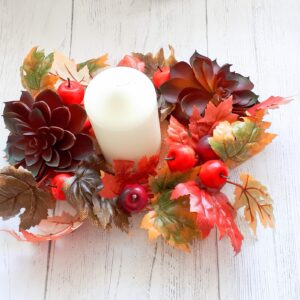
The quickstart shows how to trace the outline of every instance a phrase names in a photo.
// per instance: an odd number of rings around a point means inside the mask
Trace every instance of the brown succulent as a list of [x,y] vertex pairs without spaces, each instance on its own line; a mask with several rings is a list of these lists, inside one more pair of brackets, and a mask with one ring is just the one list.
[[46,90],[38,94],[35,99],[27,92],[23,92],[19,101],[6,102],[3,114],[5,124],[10,133],[8,137],[6,151],[9,162],[15,165],[21,165],[30,171],[35,177],[40,178],[51,169],[55,171],[72,171],[77,164],[84,158],[93,151],[93,142],[90,136],[82,132],[87,117],[85,111],[81,106],[77,104],[66,106],[62,103],[60,97],[54,92],[50,90]]
[[210,100],[216,105],[220,103],[231,96],[233,97],[233,112],[243,116],[246,110],[254,105],[258,102],[258,96],[251,91],[255,85],[246,77],[234,72],[230,71],[231,65],[227,64],[220,67],[217,62],[210,59],[195,52],[190,59],[190,65],[183,61],[175,64],[171,69],[171,78],[161,86],[160,90],[166,102],[172,103],[176,103],[176,107],[173,114],[178,119],[186,123],[191,115],[195,105],[202,114]]

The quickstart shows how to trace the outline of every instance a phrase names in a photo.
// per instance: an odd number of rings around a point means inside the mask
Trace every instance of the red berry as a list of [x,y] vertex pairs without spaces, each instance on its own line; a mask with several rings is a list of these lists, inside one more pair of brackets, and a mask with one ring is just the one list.
[[57,90],[58,95],[61,97],[62,101],[65,105],[78,104],[79,104],[83,101],[85,90],[84,92],[84,87],[78,82],[74,81],[70,81],[69,79],[66,81],[62,82],[59,86]]
[[51,191],[53,195],[56,200],[65,200],[65,195],[63,190],[62,189],[64,183],[66,179],[67,179],[73,176],[64,172],[53,177],[51,181]]
[[199,139],[199,140],[197,144],[196,143],[195,151],[198,155],[201,161],[204,162],[211,160],[219,159],[219,156],[214,152],[209,143],[208,140],[210,136],[208,135],[206,135]]
[[119,198],[118,202],[124,211],[128,213],[135,213],[140,211],[147,206],[148,202],[148,194],[146,190],[142,185],[136,184],[129,184],[124,187],[124,188],[119,197]]
[[170,79],[170,68],[166,66],[161,69],[160,67],[153,75],[153,81],[154,85],[157,89],[164,83]]
[[196,163],[195,151],[190,146],[186,145],[180,145],[172,147],[171,147],[167,155],[166,159],[170,170],[174,172],[177,171],[183,172],[188,170],[192,168]]
[[201,168],[199,174],[199,176],[201,183],[210,188],[219,189],[221,189],[226,182],[226,178],[228,175],[228,168],[222,161],[218,160],[211,160],[206,162],[201,166]]

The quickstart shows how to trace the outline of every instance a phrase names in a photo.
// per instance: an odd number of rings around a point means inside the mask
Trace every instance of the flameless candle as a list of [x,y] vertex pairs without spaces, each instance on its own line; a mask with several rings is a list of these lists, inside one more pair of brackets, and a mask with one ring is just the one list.
[[152,83],[145,74],[132,68],[124,67],[115,67],[104,70],[93,79],[86,89],[84,101],[87,113],[102,151],[107,161],[111,163],[114,160],[131,160],[135,161],[144,156],[154,155],[159,151],[161,142],[160,126],[157,107],[157,101],[155,89]]

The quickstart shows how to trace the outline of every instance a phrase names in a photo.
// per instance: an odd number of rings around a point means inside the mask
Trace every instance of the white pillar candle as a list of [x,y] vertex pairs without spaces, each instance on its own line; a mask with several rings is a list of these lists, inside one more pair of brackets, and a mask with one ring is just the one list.
[[84,100],[85,108],[95,133],[98,142],[107,161],[111,163],[115,160],[129,160],[138,161],[141,157],[153,155],[159,151],[161,142],[160,124],[158,114],[156,93],[153,84],[145,74],[132,68],[124,67],[115,67],[104,70],[91,81],[86,90]]

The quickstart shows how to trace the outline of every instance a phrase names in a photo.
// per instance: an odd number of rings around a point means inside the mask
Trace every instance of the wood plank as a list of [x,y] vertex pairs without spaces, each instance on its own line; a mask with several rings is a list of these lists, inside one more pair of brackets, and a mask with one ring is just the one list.
[[[188,255],[165,245],[162,241],[151,243],[147,240],[146,232],[138,228],[141,217],[137,216],[134,220],[133,229],[129,237],[115,229],[110,232],[104,232],[95,228],[88,224],[63,240],[56,242],[51,255],[48,290],[47,299],[70,299],[75,297],[79,299],[198,299],[218,299],[218,280],[216,251],[214,234],[204,242],[199,242],[193,247],[192,254]],[[132,51],[155,51],[162,46],[166,47],[169,43],[175,47],[178,57],[188,59],[196,47],[201,53],[206,52],[205,1],[109,1],[75,1],[72,49],[72,56],[78,60],[82,60],[108,52],[111,54],[110,62],[115,63],[124,55]]]
[[[0,0],[0,91],[1,105],[0,110],[3,110],[3,101],[7,101],[17,99],[20,95],[21,86],[20,82],[19,69],[25,55],[33,45],[39,45],[47,50],[54,48],[60,49],[65,51],[69,51],[71,11],[71,1],[36,1],[32,0],[18,1],[10,1]],[[49,243],[44,243],[39,245],[23,243],[18,242],[13,238],[0,231],[0,271],[0,281],[1,299],[42,299],[44,295],[47,270],[48,252]],[[4,128],[4,124],[1,117],[0,130],[0,148],[4,150],[8,132]],[[6,165],[3,152],[0,154],[0,162],[1,166]]]
[[[294,145],[295,141],[299,141],[299,131],[295,129],[297,120],[296,114],[299,110],[299,101],[279,111],[275,111],[267,118],[273,122],[272,130],[279,134],[279,138],[261,154],[242,166],[232,176],[237,180],[238,173],[242,170],[248,171],[268,186],[275,203],[275,213],[277,220],[277,229],[274,233],[270,230],[259,229],[257,244],[244,225],[245,239],[241,254],[237,257],[233,257],[226,241],[220,241],[218,249],[220,285],[220,299],[299,299],[299,242],[296,237],[300,227],[298,212],[289,208],[297,206],[296,190],[300,183],[299,178],[293,165],[299,165],[299,158]],[[230,62],[234,64],[234,70],[246,75],[250,75],[256,86],[255,91],[262,96],[262,100],[271,95],[295,95],[297,91],[296,87],[299,82],[297,75],[299,67],[296,56],[300,49],[295,30],[299,27],[299,4],[294,1],[258,1],[242,1],[226,0],[221,3],[217,1],[208,1],[208,49],[211,57],[220,57],[220,62]]]

